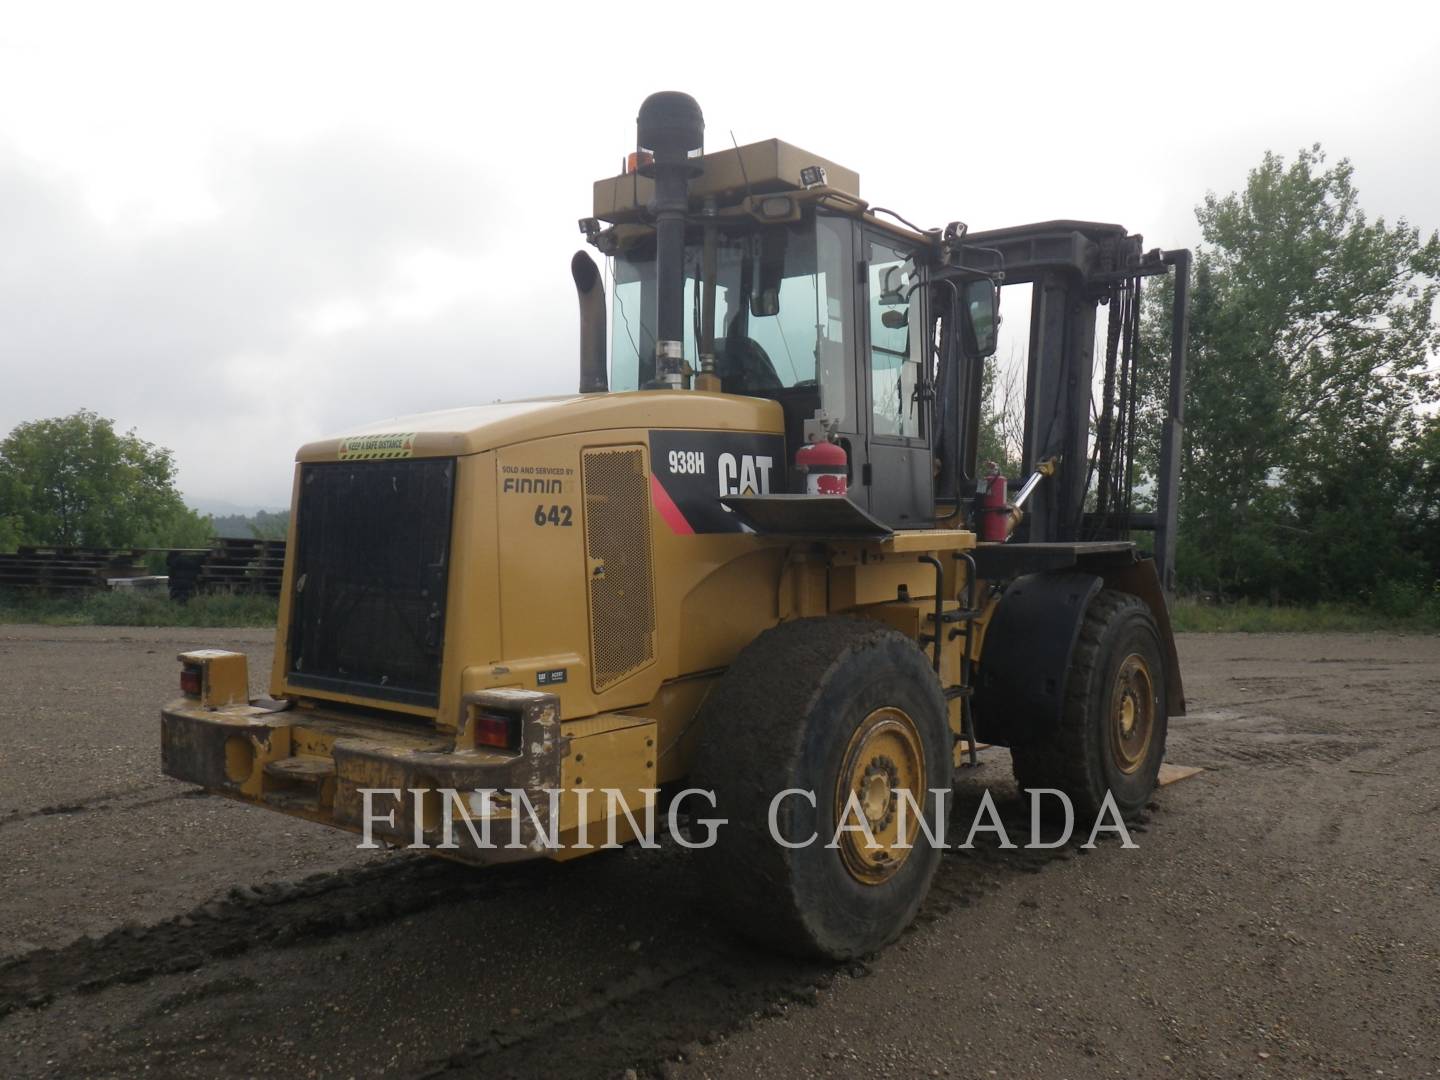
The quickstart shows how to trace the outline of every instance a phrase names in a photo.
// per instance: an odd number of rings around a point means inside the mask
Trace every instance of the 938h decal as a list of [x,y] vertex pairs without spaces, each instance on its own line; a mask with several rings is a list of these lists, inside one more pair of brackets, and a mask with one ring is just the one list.
[[780,493],[786,490],[784,438],[780,435],[703,431],[652,431],[650,435],[651,487],[655,509],[674,532],[682,534],[736,532],[744,531],[742,524],[718,500],[727,495]]

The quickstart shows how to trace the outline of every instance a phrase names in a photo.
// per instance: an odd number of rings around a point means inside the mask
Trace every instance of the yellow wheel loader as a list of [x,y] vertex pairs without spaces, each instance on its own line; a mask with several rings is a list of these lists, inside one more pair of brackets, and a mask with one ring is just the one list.
[[[1169,719],[1185,709],[1165,598],[1174,552],[1189,252],[1150,250],[1119,225],[1065,220],[976,233],[960,222],[924,229],[862,199],[857,173],[779,140],[704,152],[704,118],[692,97],[665,91],[645,100],[621,174],[598,181],[580,229],[607,269],[582,251],[571,263],[580,303],[579,393],[398,418],[300,448],[269,696],[251,700],[244,655],[205,649],[181,655],[181,697],[162,709],[163,770],[218,794],[360,834],[362,844],[414,847],[475,864],[574,857],[652,836],[668,819],[726,919],[779,949],[832,958],[866,955],[896,938],[922,903],[939,858],[953,773],[983,743],[1009,746],[1021,785],[1062,790],[1080,813],[1137,813],[1155,787]],[[995,347],[1002,290],[1018,286],[1031,295],[1023,439],[1013,477],[977,461],[984,363]],[[1142,355],[1138,317],[1142,281],[1174,272],[1169,356]],[[1137,478],[1136,439],[1159,440],[1158,469]]]

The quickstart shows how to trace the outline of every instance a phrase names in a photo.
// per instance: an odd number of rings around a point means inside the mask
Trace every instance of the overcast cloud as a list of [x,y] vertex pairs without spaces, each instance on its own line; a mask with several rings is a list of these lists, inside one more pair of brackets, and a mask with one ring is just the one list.
[[926,225],[960,217],[977,229],[1061,216],[1118,221],[1167,248],[1198,241],[1192,208],[1208,190],[1232,191],[1268,147],[1289,155],[1316,140],[1355,163],[1364,207],[1433,230],[1440,218],[1440,17],[1432,5],[1153,5],[1107,12],[1085,5],[855,4],[843,13],[769,5],[719,10],[681,5],[582,6],[290,4],[0,4],[0,434],[22,421],[90,407],[176,452],[182,488],[193,501],[275,506],[288,502],[291,457],[301,441],[405,412],[570,390],[575,382],[576,313],[567,265],[595,178],[613,172],[633,141],[635,108],[652,89],[690,91],[706,110],[709,148],[777,136],[859,170],[864,194]]

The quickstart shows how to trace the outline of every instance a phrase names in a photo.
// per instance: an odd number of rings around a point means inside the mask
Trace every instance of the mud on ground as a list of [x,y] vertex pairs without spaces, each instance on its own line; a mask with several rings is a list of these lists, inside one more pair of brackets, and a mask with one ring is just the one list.
[[[1440,1076],[1440,639],[1390,636],[1186,636],[1180,644],[1192,714],[1172,726],[1170,760],[1206,767],[1204,774],[1160,791],[1135,849],[1000,850],[993,841],[947,855],[917,926],[879,958],[834,968],[760,954],[709,923],[681,849],[624,852],[487,873],[410,854],[359,852],[350,835],[206,796],[158,773],[158,707],[176,684],[175,652],[201,644],[248,650],[258,693],[272,642],[268,632],[0,627],[0,853],[0,1076],[575,1076],[782,1077],[809,1076]],[[1028,827],[1001,750],[959,780],[954,819],[963,833],[987,787],[1018,835]]]

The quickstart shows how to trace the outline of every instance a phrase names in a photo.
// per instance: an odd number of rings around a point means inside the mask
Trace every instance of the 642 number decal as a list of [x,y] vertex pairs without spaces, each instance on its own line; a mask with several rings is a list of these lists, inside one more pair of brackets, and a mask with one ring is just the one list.
[[552,504],[547,507],[543,504],[536,507],[533,517],[534,524],[538,526],[550,526],[569,527],[573,525],[573,514],[571,506]]

